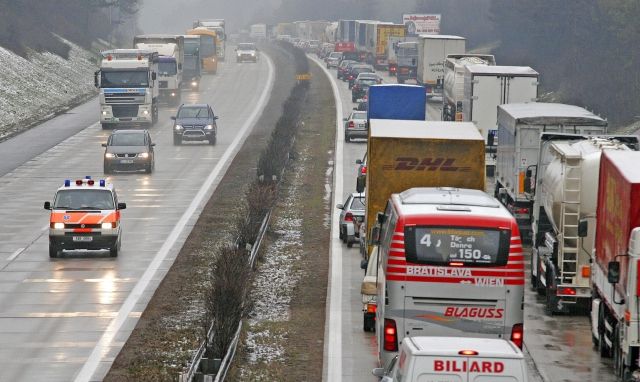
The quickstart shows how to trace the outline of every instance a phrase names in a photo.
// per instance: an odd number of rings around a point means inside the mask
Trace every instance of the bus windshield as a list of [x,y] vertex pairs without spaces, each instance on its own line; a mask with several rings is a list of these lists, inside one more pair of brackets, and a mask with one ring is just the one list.
[[118,71],[111,71],[101,70],[101,88],[131,88],[148,87],[149,84],[148,79],[148,73],[146,70],[140,71],[141,70],[135,71],[126,70]]
[[450,227],[408,226],[405,230],[405,253],[407,261],[420,264],[447,266],[505,266],[508,261],[511,231],[488,228],[466,228]]

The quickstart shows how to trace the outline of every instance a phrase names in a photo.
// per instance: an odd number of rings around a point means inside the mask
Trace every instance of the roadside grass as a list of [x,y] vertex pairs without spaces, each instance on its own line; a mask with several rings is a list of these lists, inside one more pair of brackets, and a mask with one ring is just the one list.
[[[325,223],[331,210],[325,194],[325,185],[331,186],[332,175],[330,171],[335,135],[335,109],[332,91],[323,74],[315,65],[311,65],[312,80],[307,100],[303,107],[304,124],[300,126],[296,135],[294,159],[286,170],[276,206],[273,213],[271,229],[261,251],[261,261],[258,272],[266,272],[275,267],[288,267],[289,277],[296,283],[287,287],[290,294],[286,306],[287,314],[283,315],[262,311],[270,307],[263,303],[261,311],[255,312],[243,325],[242,341],[228,377],[229,381],[313,381],[322,379],[326,295],[327,291],[329,230]],[[292,220],[298,221],[299,243],[290,242],[288,247],[282,247],[283,233],[282,227]],[[257,297],[272,301],[271,309],[276,311],[283,308],[277,296],[262,296]],[[291,256],[282,255],[286,252],[297,251],[295,263],[290,264]],[[284,354],[278,354],[281,348]]]

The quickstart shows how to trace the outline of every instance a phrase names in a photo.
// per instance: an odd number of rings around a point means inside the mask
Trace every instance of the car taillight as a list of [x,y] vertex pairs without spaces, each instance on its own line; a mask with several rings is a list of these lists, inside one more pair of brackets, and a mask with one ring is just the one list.
[[523,343],[523,324],[514,324],[512,328],[511,337],[511,341],[517,346],[521,349],[522,349]]
[[350,212],[349,212],[345,214],[344,220],[347,222],[351,222],[355,219],[353,219],[353,214]]
[[396,72],[397,70],[397,68],[395,67],[391,67],[391,72]]
[[350,121],[348,124],[348,128],[352,129],[353,127],[354,129],[355,125],[354,121]]
[[377,307],[377,305],[375,304],[367,304],[367,312],[370,313],[376,313]]
[[398,351],[397,330],[395,320],[389,319],[384,319],[384,342],[383,347],[385,351],[391,351],[393,352]]
[[514,208],[513,211],[514,214],[529,214],[529,208],[523,207],[519,208]]

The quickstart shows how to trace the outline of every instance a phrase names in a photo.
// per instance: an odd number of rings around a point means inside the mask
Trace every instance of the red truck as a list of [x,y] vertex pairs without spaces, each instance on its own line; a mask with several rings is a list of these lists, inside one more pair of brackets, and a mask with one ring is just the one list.
[[[600,164],[600,174],[596,215],[595,252],[591,270],[591,277],[593,290],[591,308],[592,338],[602,357],[613,357],[615,374],[622,377],[623,381],[640,381],[640,313],[638,308],[640,303],[640,274],[638,270],[640,266],[640,165],[640,151],[603,151]],[[579,231],[585,236],[588,228],[582,221]]]

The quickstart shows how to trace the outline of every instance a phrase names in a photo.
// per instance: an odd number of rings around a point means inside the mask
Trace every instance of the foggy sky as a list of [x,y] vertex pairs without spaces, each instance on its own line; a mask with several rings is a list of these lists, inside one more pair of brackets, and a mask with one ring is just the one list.
[[272,16],[273,12],[280,4],[280,0],[181,0],[177,1],[157,0],[143,0],[142,6],[139,12],[139,27],[145,33],[165,33],[180,34],[191,28],[194,19],[201,18],[226,18],[228,32],[233,33],[238,30],[244,28],[251,23],[260,22]]

